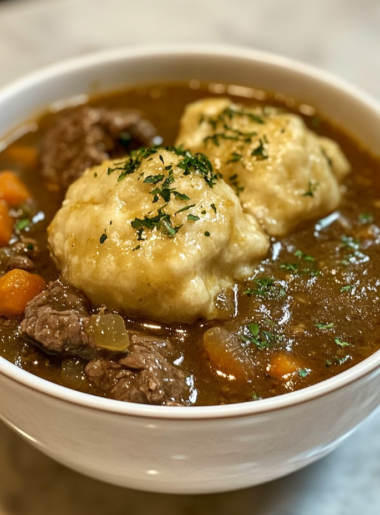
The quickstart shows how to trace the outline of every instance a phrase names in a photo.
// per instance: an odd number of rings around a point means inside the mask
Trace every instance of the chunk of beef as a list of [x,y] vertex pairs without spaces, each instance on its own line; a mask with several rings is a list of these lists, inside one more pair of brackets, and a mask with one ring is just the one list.
[[14,268],[20,268],[31,272],[35,268],[33,260],[39,256],[40,252],[37,243],[34,239],[27,238],[22,235],[18,241],[0,248],[0,273],[3,273]]
[[19,331],[21,335],[34,341],[47,352],[59,354],[76,355],[89,360],[96,355],[96,346],[86,331],[90,318],[90,303],[83,293],[70,286],[55,281],[49,284],[47,288],[26,305],[25,317],[20,326]]
[[105,108],[94,108],[86,106],[62,111],[57,117],[57,124],[46,134],[41,152],[42,172],[47,179],[65,189],[89,167],[100,164],[106,159],[119,157],[124,155],[132,149],[153,144],[156,131],[150,122],[142,118],[140,113],[135,110],[109,110]]
[[10,258],[7,264],[7,266],[8,270],[17,269],[21,269],[27,271],[32,271],[35,269],[35,265],[31,259],[24,255],[14,255],[14,256]]
[[90,381],[107,393],[114,399],[136,403],[162,405],[184,405],[188,404],[190,389],[186,382],[186,373],[170,362],[171,344],[167,341],[158,341],[154,338],[146,337],[132,336],[132,342],[126,355],[118,359],[113,360],[101,358],[88,363],[85,370],[86,374]]

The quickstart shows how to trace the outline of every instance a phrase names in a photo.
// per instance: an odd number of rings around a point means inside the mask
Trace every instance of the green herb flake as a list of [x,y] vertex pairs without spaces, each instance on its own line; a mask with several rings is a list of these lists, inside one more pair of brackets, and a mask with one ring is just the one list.
[[305,368],[298,370],[298,373],[301,378],[305,378],[311,371],[311,369]]
[[28,251],[30,251],[34,250],[34,245],[30,243],[29,243],[26,248],[27,248]]
[[280,265],[280,269],[281,268],[287,271],[292,272],[297,272],[299,267],[298,263],[284,263]]
[[247,343],[251,343],[255,345],[262,350],[276,345],[283,340],[283,336],[280,334],[274,332],[261,329],[258,323],[251,323],[244,326],[242,335],[240,333],[240,338],[243,342]]
[[262,398],[263,397],[258,396],[256,392],[252,392],[251,400],[254,401],[261,400]]
[[187,217],[188,220],[192,221],[196,221],[200,220],[200,217],[197,216],[192,214],[189,214]]
[[103,233],[100,238],[100,244],[103,244],[108,238],[107,234],[105,233]]
[[325,361],[326,367],[329,367],[335,365],[341,365],[353,358],[349,355],[345,355],[347,356],[340,358],[338,356],[334,356],[330,359]]
[[268,155],[264,145],[264,143],[263,139],[259,139],[259,144],[251,153],[251,155],[257,157],[258,160],[263,160],[268,159]]
[[131,222],[131,226],[137,231],[138,241],[143,241],[142,234],[144,230],[153,230],[155,229],[159,231],[163,234],[169,237],[174,237],[182,226],[173,226],[170,215],[164,212],[166,205],[158,210],[158,214],[154,216],[150,217],[146,216],[142,219],[136,218]]
[[343,235],[341,239],[342,242],[341,247],[342,248],[348,248],[356,250],[358,250],[360,246],[360,240],[357,239],[350,236]]
[[137,245],[136,247],[132,249],[132,251],[136,251],[140,249],[141,249],[141,245]]
[[162,174],[158,174],[156,175],[152,175],[145,178],[143,182],[146,183],[157,184],[157,183],[162,181],[165,177],[166,176]]
[[336,338],[334,340],[337,345],[343,348],[349,346],[351,346],[351,344],[347,342],[340,340],[342,339]]
[[182,208],[173,214],[177,215],[177,214],[188,210],[196,206],[196,204],[191,204],[193,205],[189,205]]
[[342,287],[341,286],[340,292],[344,292],[351,291],[354,287],[354,285],[346,285]]
[[226,163],[226,164],[233,163],[240,161],[243,157],[241,154],[234,152],[232,152],[231,157]]
[[238,181],[238,176],[239,175],[235,174],[231,176],[230,176],[228,180],[229,180],[231,186],[235,191],[235,192],[238,197],[243,190],[244,192],[244,187],[240,186],[239,182]]
[[268,296],[277,297],[284,297],[286,294],[285,289],[276,284],[273,278],[267,277],[262,278],[254,279],[254,284],[255,282],[258,288],[250,289],[250,288],[243,292],[244,295],[249,296],[255,295],[265,297],[270,297]]
[[334,323],[321,323],[317,322],[319,323],[315,323],[315,325],[318,329],[322,330],[326,330],[334,328]]
[[21,219],[23,220],[18,220],[15,225],[16,229],[20,231],[27,228],[30,224],[30,220],[26,219]]
[[296,256],[306,261],[313,262],[315,262],[315,258],[302,252],[301,250],[297,250],[294,254]]
[[97,178],[98,177],[98,173],[96,172],[94,172],[94,178]]
[[210,235],[210,232],[209,231],[205,231],[204,235],[207,237],[211,236]]
[[216,214],[217,210],[215,204],[211,204],[210,206]]
[[371,223],[374,221],[374,217],[369,213],[360,213],[358,218],[359,218],[360,223],[365,224]]
[[314,197],[314,194],[319,185],[319,183],[316,183],[312,181],[309,181],[308,188],[302,195],[302,196],[307,197]]

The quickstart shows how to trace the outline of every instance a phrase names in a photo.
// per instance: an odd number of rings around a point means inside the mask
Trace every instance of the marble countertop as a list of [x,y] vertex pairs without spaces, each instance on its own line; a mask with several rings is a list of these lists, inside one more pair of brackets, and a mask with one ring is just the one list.
[[[352,82],[380,100],[380,0],[137,0],[106,0],[16,0],[0,2],[0,86],[42,66],[70,57],[106,48],[156,43],[203,42],[241,45],[289,56],[318,66]],[[380,412],[376,412],[334,452],[319,462],[293,475],[262,486],[231,493],[202,496],[177,496],[143,493],[107,485],[77,474],[46,457],[0,423],[0,515],[83,515],[148,515],[225,515],[233,513],[248,515],[371,515],[380,514]]]

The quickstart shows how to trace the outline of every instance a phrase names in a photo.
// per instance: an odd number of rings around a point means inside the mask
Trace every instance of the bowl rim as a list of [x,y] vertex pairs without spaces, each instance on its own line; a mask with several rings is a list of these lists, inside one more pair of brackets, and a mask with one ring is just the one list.
[[[186,421],[243,417],[258,415],[272,411],[277,411],[308,402],[330,394],[366,377],[380,368],[380,350],[349,369],[333,377],[297,391],[258,401],[214,406],[196,406],[186,407],[142,405],[114,400],[76,391],[41,378],[18,367],[0,356],[0,373],[19,385],[64,402],[94,410],[108,412],[113,414],[158,420],[163,419],[182,420]],[[338,89],[359,101],[380,116],[380,103],[365,92],[343,80],[313,66],[289,58],[266,52],[235,46],[200,44],[181,44],[177,45],[160,45],[110,49],[65,60],[61,62],[41,69],[13,82],[0,90],[0,101],[3,102],[19,92],[58,76],[81,69],[94,67],[110,62],[123,62],[127,60],[158,56],[163,57],[167,56],[208,57],[244,58],[256,62],[288,69],[329,86]]]

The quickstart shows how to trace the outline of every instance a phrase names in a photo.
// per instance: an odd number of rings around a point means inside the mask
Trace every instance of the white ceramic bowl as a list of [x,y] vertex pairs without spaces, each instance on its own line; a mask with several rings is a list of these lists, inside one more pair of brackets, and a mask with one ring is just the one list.
[[[238,489],[271,480],[301,468],[328,453],[377,407],[380,401],[380,351],[361,363],[333,378],[300,391],[257,402],[214,407],[158,407],[124,403],[88,395],[61,387],[34,376],[0,358],[0,412],[2,420],[43,452],[77,471],[117,485],[167,493],[204,493]],[[264,90],[277,91],[311,105],[346,129],[376,153],[380,155],[380,106],[365,94],[314,68],[279,57],[249,50],[192,46],[192,47],[110,51],[78,59],[55,66],[21,80],[0,92],[0,137],[48,107],[51,103],[91,91],[95,84],[97,91],[113,90],[127,85],[154,82],[196,79],[245,85]]]

